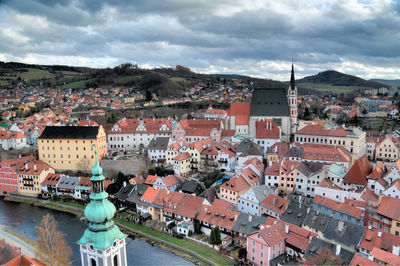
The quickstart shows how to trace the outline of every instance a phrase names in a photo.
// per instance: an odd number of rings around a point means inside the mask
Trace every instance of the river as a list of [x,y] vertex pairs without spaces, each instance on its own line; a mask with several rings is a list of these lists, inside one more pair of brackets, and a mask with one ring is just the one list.
[[[84,232],[86,226],[75,216],[70,214],[32,206],[28,204],[20,203],[6,202],[0,199],[0,225],[3,225],[10,229],[14,230],[32,239],[36,238],[35,226],[39,226],[42,217],[48,213],[52,214],[58,222],[58,229],[66,234],[66,240],[72,249],[73,253],[73,265],[80,265],[80,256],[79,247],[76,243]],[[129,265],[192,265],[194,264],[168,251],[151,245],[144,241],[130,238],[126,239],[127,260]]]

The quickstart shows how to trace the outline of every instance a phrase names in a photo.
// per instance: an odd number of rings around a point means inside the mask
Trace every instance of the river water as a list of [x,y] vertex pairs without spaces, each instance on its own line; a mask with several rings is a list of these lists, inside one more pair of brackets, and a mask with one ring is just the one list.
[[[73,265],[81,265],[79,247],[76,243],[84,232],[86,225],[82,223],[76,216],[70,214],[32,206],[28,204],[20,203],[6,202],[0,199],[0,224],[18,232],[32,239],[36,238],[35,226],[39,226],[42,217],[48,213],[54,216],[58,223],[58,229],[66,234],[66,240],[72,249],[73,253]],[[134,240],[128,237],[126,240],[127,259],[128,265],[192,265],[194,264],[172,253],[157,247],[153,246],[142,240]],[[1,232],[0,237],[1,240]]]

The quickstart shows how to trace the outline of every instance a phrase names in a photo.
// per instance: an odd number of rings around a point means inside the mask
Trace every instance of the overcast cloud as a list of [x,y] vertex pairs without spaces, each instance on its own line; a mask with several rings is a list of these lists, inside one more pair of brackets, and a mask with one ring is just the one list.
[[53,0],[0,0],[0,60],[42,64],[61,64],[96,67],[111,67],[128,61],[146,67],[185,65],[198,72],[209,73],[234,73],[288,81],[292,56],[295,63],[297,78],[331,69],[366,78],[400,78],[400,5],[399,1],[379,0],[341,0],[335,1],[299,0],[250,0],[195,1],[189,0],[145,0],[141,1],[123,0]]

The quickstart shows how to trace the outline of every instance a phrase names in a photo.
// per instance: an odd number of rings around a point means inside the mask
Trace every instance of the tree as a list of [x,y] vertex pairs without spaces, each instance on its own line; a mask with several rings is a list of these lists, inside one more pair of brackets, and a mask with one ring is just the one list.
[[146,90],[145,97],[146,102],[148,102],[152,100],[152,96],[150,91],[148,90]]
[[304,117],[302,118],[306,119],[309,119],[310,117],[310,112],[308,107],[306,107],[304,113]]
[[35,247],[37,251],[35,255],[37,259],[43,263],[43,264],[52,266],[59,265],[71,265],[71,261],[70,258],[72,254],[72,250],[68,245],[65,239],[65,234],[57,230],[58,223],[52,215],[48,214],[42,218],[41,225],[35,228],[37,235],[35,242]]
[[221,235],[220,231],[219,226],[217,226],[214,228],[215,240],[215,244],[219,245],[220,243],[221,245]]
[[247,250],[244,248],[240,248],[238,253],[239,253],[238,255],[240,259],[246,259],[247,255]]
[[212,245],[216,244],[216,239],[214,227],[211,231],[209,241],[210,244]]
[[194,219],[194,232],[197,234],[201,234],[201,226],[200,222],[196,219]]
[[89,159],[87,158],[83,158],[85,159],[81,159],[78,163],[78,165],[77,165],[79,170],[83,173],[87,174],[91,168],[91,163]]
[[346,265],[344,260],[339,256],[337,256],[334,254],[332,254],[332,250],[328,248],[325,247],[321,249],[320,248],[319,252],[314,255],[310,257],[306,258],[306,264],[309,265]]

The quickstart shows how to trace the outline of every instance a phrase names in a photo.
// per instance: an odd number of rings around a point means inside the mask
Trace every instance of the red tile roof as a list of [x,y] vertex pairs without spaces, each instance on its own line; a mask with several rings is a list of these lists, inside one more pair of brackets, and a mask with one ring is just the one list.
[[382,162],[380,163],[379,163],[368,177],[368,179],[375,180],[379,179],[377,178],[382,178],[385,173],[385,167],[383,162]]
[[287,238],[284,225],[281,223],[277,223],[275,224],[269,225],[264,228],[253,233],[250,235],[260,234],[261,236],[268,245],[270,247],[271,247],[277,244],[282,241],[286,240]]
[[256,138],[259,139],[279,139],[279,128],[276,123],[272,120],[267,120],[265,121],[260,121],[256,122]]
[[280,163],[279,161],[274,163],[270,166],[267,166],[264,172],[265,175],[276,176],[280,176],[280,172],[279,172],[281,165],[281,161]]
[[238,192],[249,189],[251,186],[247,182],[242,175],[237,175],[233,177],[232,178],[221,185],[221,188],[224,188],[228,190]]
[[144,183],[149,185],[153,185],[155,181],[156,181],[159,176],[153,175],[148,175]]
[[175,185],[180,183],[180,179],[174,175],[169,175],[167,176],[162,178],[163,183],[168,187]]
[[314,199],[314,204],[318,204],[325,207],[348,215],[354,217],[358,219],[360,219],[363,213],[364,212],[360,209],[356,207],[336,201],[328,198],[317,195],[316,195]]
[[288,205],[290,202],[290,201],[275,195],[271,194],[269,196],[262,201],[261,202],[260,204],[281,214],[286,210]]
[[[120,120],[116,123],[121,129],[121,131],[114,131],[110,130],[106,133],[109,134],[132,133],[166,133],[171,132],[171,120],[162,118],[144,118],[140,120],[139,118],[131,119],[127,119],[125,118]],[[140,123],[141,120],[146,129],[145,131],[138,131],[137,128],[140,125],[141,121]],[[159,130],[164,123],[168,128],[168,130]]]
[[387,250],[388,252],[392,252],[393,246],[393,245],[400,246],[400,236],[397,236],[388,232],[384,232],[376,229],[369,229],[368,227],[365,231],[360,243],[360,247],[371,252],[374,247]]
[[388,264],[395,265],[400,265],[400,256],[398,256],[383,250],[375,247],[372,249],[371,256],[375,259],[377,259],[384,262]]
[[175,157],[172,159],[179,161],[185,160],[186,159],[190,159],[191,157],[191,156],[188,152],[184,152],[184,153],[179,154]]
[[210,119],[212,120],[204,119],[187,119],[182,121],[178,124],[185,130],[185,135],[188,136],[210,136],[210,133],[213,128],[215,128],[218,130],[222,129],[221,128],[221,120],[217,119]]
[[[39,160],[40,161],[32,161],[25,164],[19,167],[17,171],[19,173],[17,174],[32,175],[40,175],[40,174],[43,170],[50,169],[51,167],[51,166],[44,162]],[[24,166],[27,165],[27,167]],[[36,171],[35,169],[36,166]]]
[[19,255],[19,256],[4,264],[4,266],[40,266],[44,265],[37,260],[24,255]]
[[392,197],[384,196],[380,201],[380,203],[377,212],[378,213],[382,215],[395,220],[400,221],[400,199],[397,199]]
[[340,146],[338,146],[319,144],[306,143],[304,144],[296,144],[296,147],[303,147],[303,159],[308,160],[328,161],[333,162],[342,162],[351,163],[351,156],[349,152],[344,148]]
[[154,202],[157,196],[160,191],[164,191],[166,190],[156,189],[152,187],[148,187],[144,193],[143,194],[141,198],[141,200],[152,203],[153,202]]
[[55,186],[58,182],[60,178],[60,174],[50,173],[49,173],[45,179],[41,184],[42,185]]
[[236,125],[246,125],[249,123],[250,109],[250,103],[248,102],[234,102],[233,104],[232,102],[228,111],[228,116],[234,116],[236,117],[235,122]]
[[367,186],[367,176],[371,173],[373,169],[367,157],[365,155],[363,156],[357,160],[355,162],[346,175],[343,182],[349,184],[354,184]]
[[355,254],[355,255],[350,263],[350,266],[379,266],[380,264],[374,262],[358,254]]
[[208,223],[217,226],[217,224],[220,228],[224,228],[231,231],[236,222],[237,217],[239,216],[240,212],[233,210],[232,206],[228,203],[218,199],[215,199],[211,206],[203,204],[196,218],[200,221]]
[[307,125],[297,132],[295,133],[297,134],[310,135],[329,136],[343,137],[348,135],[348,131],[347,131],[343,128],[329,129],[325,129],[323,126],[319,125]]

